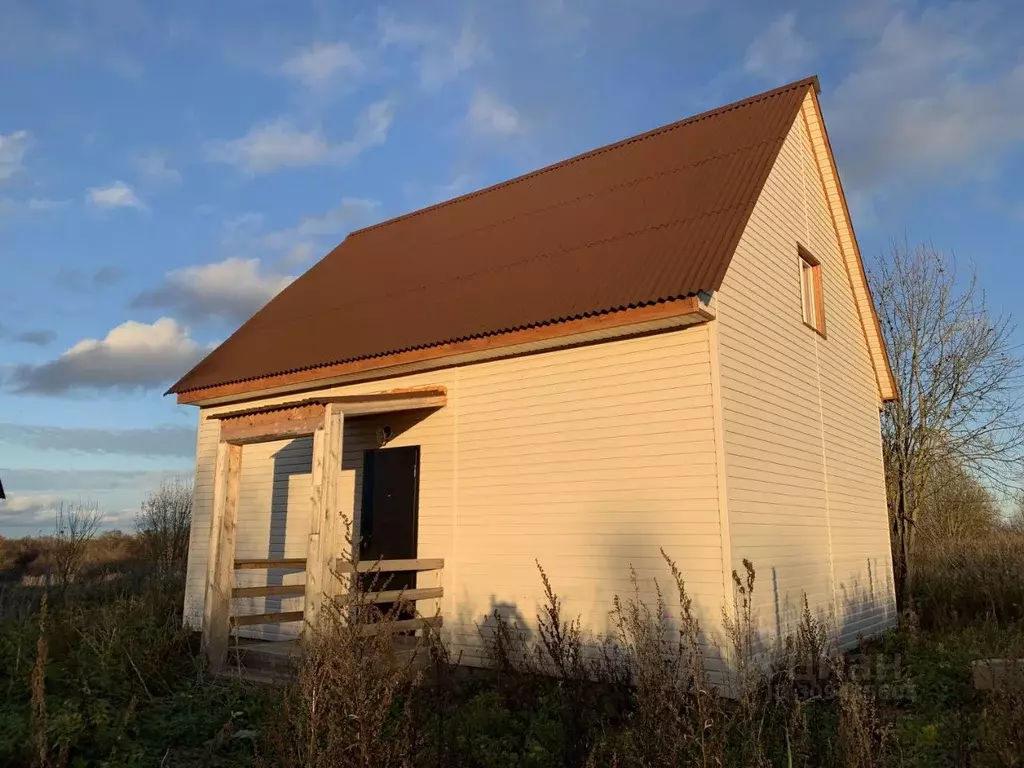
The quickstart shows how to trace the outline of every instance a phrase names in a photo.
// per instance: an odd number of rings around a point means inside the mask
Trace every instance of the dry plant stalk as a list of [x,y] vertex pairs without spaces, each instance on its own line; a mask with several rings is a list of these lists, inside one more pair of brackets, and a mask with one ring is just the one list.
[[30,730],[33,749],[33,767],[38,768],[46,768],[50,764],[47,732],[48,720],[45,693],[46,667],[48,652],[46,635],[47,621],[47,598],[44,594],[40,607],[39,622],[36,657],[30,676],[31,702]]
[[661,553],[671,574],[679,606],[678,617],[673,617],[659,583],[654,581],[655,607],[643,601],[636,571],[629,569],[633,595],[625,600],[615,596],[612,614],[618,657],[625,668],[620,676],[632,682],[636,750],[646,766],[692,765],[704,768],[723,765],[725,737],[722,727],[722,702],[710,683],[701,640],[701,628],[681,573],[674,561],[662,549]]
[[364,576],[357,576],[359,560],[349,534],[346,560],[350,567],[350,574],[332,573],[342,586],[338,595],[324,604],[317,629],[306,627],[305,653],[299,665],[296,683],[284,688],[275,720],[268,729],[265,747],[269,764],[309,768],[369,768],[410,765],[419,735],[411,705],[413,690],[422,677],[417,665],[433,635],[415,636],[395,630],[392,626],[413,603],[399,599],[383,612],[375,604],[376,593],[387,589],[387,580],[377,566]]

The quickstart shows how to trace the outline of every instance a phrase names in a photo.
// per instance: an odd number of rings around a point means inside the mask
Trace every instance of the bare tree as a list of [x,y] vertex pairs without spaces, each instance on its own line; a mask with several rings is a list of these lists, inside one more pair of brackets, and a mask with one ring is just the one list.
[[927,489],[918,512],[917,529],[924,546],[940,545],[948,543],[961,544],[966,541],[981,538],[999,528],[1001,520],[995,497],[978,480],[961,467],[946,460],[940,460],[933,467],[925,485]]
[[887,405],[882,420],[898,600],[906,605],[912,578],[911,559],[917,515],[930,491],[929,483],[939,462],[948,462],[987,482],[1005,482],[1017,475],[1024,446],[1024,421],[1019,385],[1022,363],[1010,339],[1015,329],[1008,315],[991,315],[973,270],[966,279],[958,280],[954,258],[925,244],[914,247],[894,242],[888,255],[870,277],[900,399]]
[[161,567],[171,569],[182,569],[186,565],[192,517],[193,487],[191,482],[175,481],[163,485],[144,502],[136,518],[136,532],[141,543],[144,556]]
[[56,511],[52,555],[61,592],[66,592],[68,586],[81,569],[89,543],[95,535],[104,517],[96,504],[79,502],[77,505],[61,502]]

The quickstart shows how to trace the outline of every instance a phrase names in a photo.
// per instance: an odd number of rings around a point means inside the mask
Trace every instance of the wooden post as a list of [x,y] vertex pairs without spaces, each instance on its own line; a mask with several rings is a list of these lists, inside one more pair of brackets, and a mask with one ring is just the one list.
[[239,479],[241,467],[242,446],[221,442],[218,447],[214,485],[214,498],[202,627],[203,643],[211,671],[218,672],[225,666],[228,648],[231,593],[233,587]]
[[341,471],[342,447],[344,420],[340,404],[330,403],[326,405],[323,427],[314,432],[309,536],[308,540],[303,633],[307,634],[317,627],[324,598],[331,595],[333,591],[330,584],[332,566],[337,548],[338,489]]

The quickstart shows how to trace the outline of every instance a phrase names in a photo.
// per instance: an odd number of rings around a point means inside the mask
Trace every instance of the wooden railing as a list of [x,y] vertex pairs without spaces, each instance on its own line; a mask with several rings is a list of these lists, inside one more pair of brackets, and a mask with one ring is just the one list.
[[[293,585],[271,585],[252,587],[236,587],[231,590],[231,598],[282,597],[296,597],[305,596],[305,584],[295,584]],[[304,617],[304,610],[293,611],[230,616],[229,623],[230,627],[240,627],[271,623],[280,623],[302,621]],[[306,570],[306,558],[278,558],[276,559],[236,559],[233,564],[235,570],[285,569],[290,570]]]
[[390,621],[378,624],[370,623],[363,627],[361,631],[365,635],[372,635],[384,629],[391,631],[409,631],[429,628],[438,629],[444,624],[440,612],[441,602],[444,592],[441,581],[444,567],[444,558],[417,559],[362,561],[354,565],[344,561],[335,561],[334,572],[341,574],[361,573],[420,572],[436,571],[436,585],[432,587],[401,589],[387,589],[366,593],[366,602],[375,604],[401,602],[415,603],[422,600],[435,600],[433,615]]
[[[392,603],[397,601],[413,603],[423,600],[436,600],[435,615],[388,622],[385,626],[394,631],[406,631],[441,626],[440,601],[444,594],[441,578],[444,566],[444,559],[428,559],[382,560],[360,562],[353,567],[351,563],[339,560],[335,562],[334,570],[337,574],[406,572],[411,571],[423,572],[436,571],[437,586],[423,588],[384,590],[368,593],[367,602],[375,604]],[[231,590],[231,598],[286,597],[296,597],[305,595],[306,588],[304,584],[289,585],[273,585],[250,587],[236,587]],[[263,624],[302,621],[304,617],[304,610],[294,611],[230,616],[229,623],[231,627],[239,627]],[[275,559],[235,559],[234,570],[282,569],[305,570],[306,558],[279,558]],[[380,626],[371,624],[364,628],[364,633],[371,634],[379,631]]]

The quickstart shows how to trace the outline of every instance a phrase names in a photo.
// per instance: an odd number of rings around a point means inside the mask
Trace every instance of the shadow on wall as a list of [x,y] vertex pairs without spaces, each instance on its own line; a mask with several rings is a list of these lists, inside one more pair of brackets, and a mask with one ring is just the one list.
[[[738,563],[739,587],[730,579],[734,608],[729,617],[734,629],[728,630],[721,619],[725,605],[706,596],[715,586],[707,584],[706,565],[693,570],[684,560],[675,560],[700,626],[697,636],[711,680],[721,681],[736,671],[734,650],[737,642],[747,642],[753,658],[767,661],[782,642],[792,638],[810,622],[827,634],[829,644],[845,651],[894,624],[896,615],[891,598],[891,577],[879,579],[878,568],[886,563],[866,558],[861,570],[836,581],[836,606],[810,603],[805,617],[804,595],[781,592],[778,565],[752,563],[755,570],[753,590],[750,594],[744,564]],[[680,628],[680,598],[673,575],[657,544],[633,528],[627,544],[616,543],[602,560],[610,565],[597,572],[608,587],[581,587],[579,579],[564,579],[560,585],[557,573],[549,572],[554,592],[561,602],[561,620],[566,623],[579,620],[585,655],[595,661],[627,643],[630,619],[657,621],[659,592],[664,601],[666,617],[664,626],[669,643],[676,642]],[[492,594],[486,615],[471,615],[465,602],[457,609],[450,639],[467,664],[486,665],[493,662],[488,654],[502,623],[515,628],[524,647],[537,648],[542,644],[541,621],[551,622],[544,605],[530,605]],[[535,584],[524,584],[519,594],[542,595],[541,573],[535,570]],[[749,604],[749,621],[744,617],[744,600]],[[630,562],[635,570],[635,583],[630,580]]]
[[391,438],[386,446],[412,445],[417,443],[407,443],[402,440],[403,434],[435,412],[437,409],[419,409],[407,411],[363,416],[345,420],[344,427],[342,469],[343,474],[349,473],[351,477],[350,484],[352,496],[350,509],[350,516],[353,527],[353,541],[359,541],[360,519],[363,501],[362,496],[364,455],[365,451],[379,448],[378,431],[386,426],[390,428]]
[[[278,559],[305,555],[288,551],[288,539],[305,541],[307,534],[306,521],[295,509],[291,509],[290,494],[294,478],[311,475],[312,438],[304,437],[291,440],[273,454],[272,488],[270,500],[267,559]],[[286,600],[293,603],[302,598],[271,596],[264,598],[264,613],[274,613],[295,609],[285,605]],[[270,586],[279,586],[285,583],[286,576],[298,573],[303,569],[269,569],[266,574],[265,585]],[[264,625],[260,634],[287,631],[281,624]]]
[[[312,437],[301,437],[289,441],[273,453],[268,533],[265,552],[268,559],[300,558],[306,556],[308,516],[312,465]],[[431,414],[432,410],[411,411],[354,418],[345,422],[344,448],[342,471],[351,473],[352,502],[351,515],[357,526],[361,504],[363,452],[378,447],[376,432],[386,424],[392,428],[392,442],[399,442],[402,434]],[[302,598],[291,596],[269,596],[250,600],[263,602],[262,613],[274,613],[300,610]],[[295,583],[304,569],[269,569],[262,584],[273,586]],[[246,634],[261,637],[292,634],[299,625],[295,623],[262,625],[242,632]],[[262,510],[252,510],[258,514],[267,514]],[[305,482],[296,483],[297,478],[304,478]],[[240,524],[245,525],[244,516]]]

